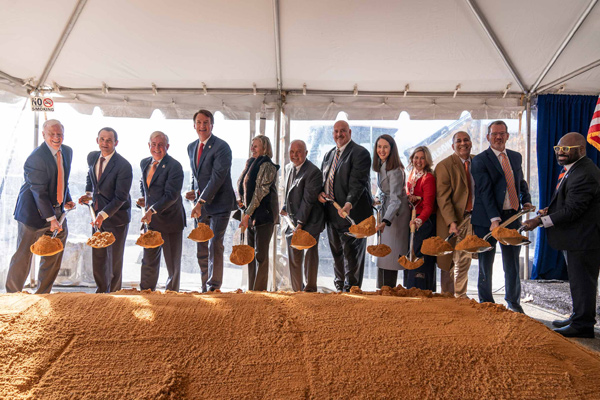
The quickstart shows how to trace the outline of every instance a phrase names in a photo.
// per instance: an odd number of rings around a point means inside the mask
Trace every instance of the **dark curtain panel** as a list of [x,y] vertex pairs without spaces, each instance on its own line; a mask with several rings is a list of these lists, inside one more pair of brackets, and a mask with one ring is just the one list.
[[[594,96],[562,95],[540,95],[538,101],[537,148],[540,209],[547,207],[550,202],[561,168],[555,158],[553,147],[565,133],[578,132],[587,137],[587,134],[598,97]],[[565,261],[562,254],[548,246],[545,229],[539,229],[532,272],[532,279],[568,279]],[[594,147],[587,144],[587,156],[598,165],[599,153]]]

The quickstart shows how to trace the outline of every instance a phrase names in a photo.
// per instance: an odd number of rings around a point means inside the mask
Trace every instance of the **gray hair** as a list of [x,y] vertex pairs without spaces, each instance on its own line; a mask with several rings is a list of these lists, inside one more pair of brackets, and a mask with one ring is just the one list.
[[43,130],[46,130],[46,128],[49,128],[55,125],[60,125],[64,132],[64,127],[60,121],[56,119],[50,119],[46,121],[45,121],[43,125]]
[[292,145],[296,143],[302,144],[301,145],[304,151],[307,151],[307,146],[305,142],[302,140],[298,139],[290,142],[290,150],[292,146]]
[[149,142],[150,142],[156,137],[160,136],[165,138],[167,144],[169,144],[169,139],[167,135],[164,132],[160,131],[155,131],[150,135]]

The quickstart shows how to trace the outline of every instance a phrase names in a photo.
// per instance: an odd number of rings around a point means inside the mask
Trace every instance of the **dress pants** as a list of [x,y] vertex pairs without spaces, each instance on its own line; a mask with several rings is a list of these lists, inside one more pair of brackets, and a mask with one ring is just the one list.
[[413,247],[416,257],[424,257],[424,264],[419,268],[412,270],[404,270],[404,276],[403,281],[404,287],[408,289],[413,287],[424,290],[436,291],[436,257],[432,256],[424,255],[420,252],[422,241],[435,235],[435,214],[432,214],[415,233]]
[[[452,273],[454,292],[455,297],[467,297],[466,293],[468,286],[468,275],[472,260],[472,255],[473,254],[461,251],[455,251],[453,254],[453,268],[450,272]],[[468,235],[473,235],[473,228],[471,224],[467,224],[459,233],[456,240],[456,243],[460,242]]]
[[[521,246],[508,246],[500,244],[502,255],[503,266],[505,277],[505,299],[510,308],[520,308],[520,303],[521,285],[519,271],[519,257]],[[496,250],[496,246],[497,240],[492,237],[487,241],[493,246],[492,250],[478,254],[479,265],[478,288],[479,302],[494,302],[492,291],[492,285],[493,267]],[[474,234],[481,238],[490,232],[489,227],[473,225]],[[501,213],[502,222],[517,213],[513,210],[506,210]],[[520,219],[507,226],[510,229],[517,229],[521,226]]]
[[383,286],[388,286],[393,288],[396,287],[397,282],[398,270],[389,270],[378,268],[377,271],[377,275],[376,286],[379,290]]
[[[30,246],[38,240],[43,234],[47,233],[52,234],[48,231],[49,226],[39,229],[33,228],[18,221],[17,249],[10,262],[6,282],[6,292],[11,293],[22,291],[25,283],[29,274],[32,257]],[[38,286],[35,294],[50,293],[51,289],[60,269],[64,251],[62,251],[55,255],[46,257],[41,257],[40,262],[38,276]],[[57,235],[65,247],[68,234],[67,220],[65,220],[62,225],[63,230]],[[62,215],[58,209],[57,214],[57,219]]]
[[255,257],[253,261],[248,264],[248,290],[261,291],[267,290],[269,271],[269,246],[273,233],[274,223],[268,223],[257,226],[249,227],[247,231],[247,244],[255,249]]
[[202,287],[202,292],[211,291],[221,288],[223,278],[224,258],[224,237],[230,218],[230,214],[213,215],[202,214],[198,222],[209,225],[214,234],[213,238],[207,242],[197,243],[197,257],[199,266],[201,271]]
[[107,248],[98,249],[92,248],[92,255],[93,273],[97,288],[96,293],[104,293],[115,292],[121,289],[122,279],[123,259],[125,244],[127,236],[129,224],[125,224],[117,227],[108,227],[102,226],[101,231],[106,232],[111,232],[115,237],[115,242]]
[[366,244],[366,239],[358,239],[344,234],[349,230],[346,228],[337,228],[330,223],[327,223],[327,230],[330,247],[334,261],[334,275],[335,273],[334,283],[338,291],[342,291],[349,292],[352,286],[356,286],[361,287],[364,273]]
[[[286,236],[291,283],[293,291],[317,292],[317,287],[318,265],[319,261],[318,248],[320,235],[312,236],[317,240],[317,244],[309,249],[303,250],[298,250],[291,247],[292,233],[291,229],[288,229]],[[304,263],[304,279],[303,277],[303,262]],[[306,282],[304,286],[303,278]]]
[[169,233],[161,233],[164,243],[163,245],[152,249],[144,248],[141,270],[140,288],[143,290],[150,289],[155,291],[158,280],[160,268],[160,258],[163,251],[168,274],[168,278],[166,284],[166,290],[175,291],[179,291],[182,248],[182,243],[183,231]]
[[598,281],[600,266],[600,250],[575,251],[563,251],[566,261],[573,306],[573,312],[571,316],[571,326],[579,330],[586,329],[593,329],[595,324],[597,291]]

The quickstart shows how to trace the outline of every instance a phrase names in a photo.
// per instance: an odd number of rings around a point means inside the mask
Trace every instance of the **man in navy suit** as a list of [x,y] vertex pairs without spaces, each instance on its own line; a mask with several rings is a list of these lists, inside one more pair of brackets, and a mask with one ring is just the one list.
[[[44,142],[29,155],[24,166],[24,182],[19,193],[14,214],[18,224],[17,249],[11,260],[6,281],[6,289],[9,293],[22,291],[30,269],[32,256],[30,246],[46,233],[50,234],[58,230],[58,237],[62,242],[64,247],[68,234],[68,228],[65,220],[61,226],[59,220],[65,210],[75,207],[75,203],[71,201],[68,184],[72,158],[72,149],[63,144],[64,134],[64,128],[60,121],[52,119],[43,124],[43,133]],[[55,255],[41,258],[38,277],[38,287],[36,293],[49,293],[60,268],[63,252]]]
[[197,244],[197,256],[202,278],[202,292],[213,291],[221,288],[223,276],[224,243],[224,236],[230,217],[231,211],[236,209],[235,195],[232,184],[231,176],[232,154],[230,147],[225,141],[212,134],[212,128],[214,124],[214,118],[211,112],[207,110],[200,110],[194,116],[194,127],[198,135],[198,139],[188,145],[188,152],[192,173],[191,190],[186,193],[186,199],[196,202],[191,214],[192,218],[197,218],[198,222],[208,224],[215,235],[210,241]]
[[183,185],[183,172],[181,164],[166,153],[169,147],[167,135],[159,131],[155,131],[150,135],[149,148],[152,156],[142,160],[140,166],[142,171],[141,188],[144,197],[138,200],[138,204],[146,210],[141,222],[149,223],[149,229],[160,232],[164,241],[163,245],[153,249],[144,248],[141,271],[140,289],[156,290],[160,266],[160,257],[163,250],[168,274],[166,285],[166,290],[179,291],[183,230],[186,225],[181,193]]
[[118,143],[118,134],[114,129],[107,127],[99,131],[97,140],[100,150],[89,153],[87,160],[88,164],[88,174],[86,178],[86,194],[79,199],[80,204],[87,204],[91,199],[96,213],[96,220],[92,223],[99,231],[110,232],[115,236],[115,242],[107,248],[92,248],[93,275],[97,286],[96,293],[106,293],[121,290],[124,248],[131,216],[131,199],[129,193],[132,182],[132,168],[129,162],[114,150]]
[[600,268],[600,169],[586,155],[586,141],[584,136],[576,132],[571,132],[562,137],[555,148],[555,154],[559,164],[564,167],[549,205],[546,209],[540,211],[540,215],[523,223],[528,231],[542,225],[546,230],[549,244],[557,250],[563,250],[566,260],[573,306],[573,312],[569,318],[552,322],[556,332],[566,337],[574,337],[593,338],[596,313],[596,304],[598,280]]
[[[482,237],[500,225],[504,221],[513,216],[521,209],[521,205],[525,208],[531,208],[531,199],[527,183],[524,179],[522,168],[522,158],[520,153],[506,149],[506,143],[509,137],[507,125],[503,121],[499,120],[493,122],[489,125],[487,138],[490,144],[489,148],[473,158],[472,163],[472,174],[475,182],[476,192],[472,215],[473,230],[475,235]],[[520,303],[520,296],[521,288],[519,270],[520,246],[508,246],[501,244],[502,257],[505,276],[505,298],[508,308],[516,312],[524,313]],[[492,291],[492,280],[496,243],[496,239],[490,238],[489,242],[493,246],[492,250],[479,254],[479,266],[478,293],[480,302],[494,302]],[[521,225],[518,219],[506,227],[515,230]]]
[[[289,155],[291,162],[285,167],[285,179],[286,185],[284,195],[284,206],[280,213],[289,216],[298,229],[303,229],[316,239],[317,244],[309,249],[305,250],[298,250],[291,247],[292,236],[295,230],[288,226],[286,230],[286,237],[288,249],[288,257],[292,289],[296,291],[317,292],[318,264],[319,262],[318,247],[319,237],[325,226],[323,206],[318,202],[318,196],[323,186],[323,180],[321,172],[312,162],[306,159],[308,153],[305,142],[301,140],[295,140],[290,143]],[[306,282],[305,286],[303,282],[303,274]],[[304,259],[304,275],[302,269]]]
[[[319,201],[325,203],[325,216],[327,224],[327,230],[330,247],[334,260],[335,286],[338,291],[349,291],[352,286],[361,286],[364,272],[366,244],[366,239],[358,239],[345,235],[351,225],[343,216],[345,212],[357,223],[373,215],[372,206],[373,201],[370,190],[370,174],[371,158],[368,150],[351,140],[351,129],[346,121],[337,121],[333,128],[333,136],[336,146],[325,155],[321,168],[324,183],[323,190],[319,195]],[[336,201],[341,207],[339,211],[335,209],[328,199]]]

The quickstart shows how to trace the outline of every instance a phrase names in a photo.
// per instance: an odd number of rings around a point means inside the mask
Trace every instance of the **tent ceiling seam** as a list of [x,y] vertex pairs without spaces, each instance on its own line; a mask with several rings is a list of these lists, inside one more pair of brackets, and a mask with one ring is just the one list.
[[483,15],[478,7],[473,0],[465,0],[468,5],[485,32],[488,37],[499,54],[511,74],[524,93],[528,93],[519,75],[508,56]]
[[600,66],[600,59],[599,59],[589,64],[571,72],[571,73],[565,75],[549,83],[538,88],[536,91],[538,94],[555,86],[563,83],[579,75],[599,66]]
[[45,82],[61,52],[68,38],[80,15],[87,1],[88,0],[79,0],[68,21],[46,65],[38,82],[36,89],[40,89]]
[[561,54],[571,41],[575,34],[583,23],[592,10],[596,4],[598,0],[591,0],[587,7],[578,19],[574,26],[571,29],[559,47],[534,84],[529,91],[531,93],[535,92],[542,81],[553,66]]

